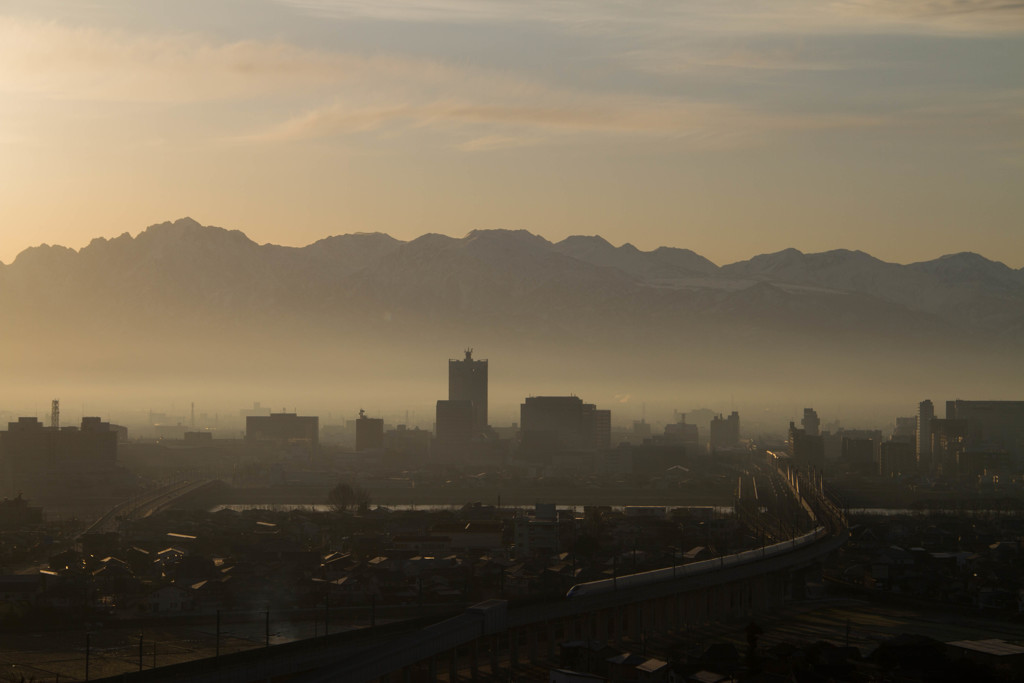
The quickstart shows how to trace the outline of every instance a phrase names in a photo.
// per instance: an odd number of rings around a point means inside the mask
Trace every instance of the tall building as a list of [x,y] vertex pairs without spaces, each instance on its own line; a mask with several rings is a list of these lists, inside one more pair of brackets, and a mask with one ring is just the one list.
[[788,437],[790,454],[796,462],[802,466],[807,466],[819,468],[824,464],[824,440],[820,434],[809,434],[805,428],[796,428],[795,423],[790,421]]
[[803,430],[807,436],[820,436],[820,420],[816,412],[813,408],[805,408],[803,412],[803,417],[801,423]]
[[954,474],[958,472],[959,465],[966,448],[968,429],[968,421],[963,419],[943,419],[933,418],[930,423],[931,441],[931,452],[933,466],[944,474]]
[[738,412],[734,411],[726,418],[720,414],[712,418],[710,425],[710,429],[709,442],[712,449],[721,448],[733,448],[739,443],[740,435],[739,417]]
[[449,388],[448,397],[449,401],[468,401],[472,404],[474,430],[476,435],[482,434],[487,430],[488,422],[488,360],[472,360],[472,349],[467,349],[463,360],[449,359]]
[[1004,449],[1012,456],[1019,458],[1024,457],[1024,401],[971,401],[958,399],[946,402],[946,420],[965,420],[967,425],[966,440],[971,448],[983,447],[988,448],[996,447]]
[[931,423],[934,418],[934,406],[931,400],[923,400],[919,405],[917,420],[916,449],[916,455],[918,467],[921,471],[930,471],[932,466],[931,437]]
[[356,433],[355,450],[358,451],[382,449],[384,445],[384,422],[382,418],[371,418],[365,415],[364,411],[360,410],[358,419],[356,421]]
[[592,448],[595,450],[605,450],[611,448],[611,410],[605,409],[596,409],[596,406],[591,406],[594,408],[592,412],[593,427],[592,428]]
[[890,438],[893,440],[907,442],[912,442],[916,439],[917,423],[917,417],[912,416],[908,417],[896,417],[893,431]]

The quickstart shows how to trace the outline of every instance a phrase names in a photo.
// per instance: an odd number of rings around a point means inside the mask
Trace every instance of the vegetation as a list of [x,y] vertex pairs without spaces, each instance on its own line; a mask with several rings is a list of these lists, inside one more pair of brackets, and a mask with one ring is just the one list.
[[341,480],[328,494],[328,502],[336,511],[343,512],[352,509],[364,512],[368,510],[371,500],[369,493],[361,486],[357,484],[353,485]]

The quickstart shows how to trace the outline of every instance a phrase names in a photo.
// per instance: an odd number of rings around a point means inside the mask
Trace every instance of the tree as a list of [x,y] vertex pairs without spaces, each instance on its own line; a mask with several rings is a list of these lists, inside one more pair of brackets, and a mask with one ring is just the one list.
[[328,502],[335,510],[340,512],[349,510],[351,508],[357,509],[361,512],[365,512],[368,508],[371,501],[369,494],[364,488],[358,485],[352,485],[344,481],[340,481],[328,494]]

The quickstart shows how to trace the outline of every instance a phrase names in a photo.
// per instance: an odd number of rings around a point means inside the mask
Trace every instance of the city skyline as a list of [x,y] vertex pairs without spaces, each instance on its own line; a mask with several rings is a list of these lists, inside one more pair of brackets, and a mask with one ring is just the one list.
[[336,0],[177,3],[172,7],[113,1],[98,4],[8,2],[0,13],[0,88],[5,126],[0,135],[0,198],[7,227],[0,260],[8,264],[24,248],[46,242],[80,248],[95,236],[111,237],[185,215],[247,233],[259,243],[307,244],[326,235],[380,231],[404,240],[429,231],[458,237],[478,228],[524,228],[556,241],[573,234],[600,234],[616,245],[686,247],[720,264],[792,247],[808,253],[846,247],[901,264],[968,250],[1024,267],[1020,75],[1024,9],[992,2],[697,2],[679,6],[649,3],[638,9],[615,3],[361,3]]

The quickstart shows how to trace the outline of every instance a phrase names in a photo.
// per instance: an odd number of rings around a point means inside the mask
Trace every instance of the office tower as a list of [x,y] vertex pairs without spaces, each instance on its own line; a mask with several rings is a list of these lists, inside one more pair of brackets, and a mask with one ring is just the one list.
[[488,420],[488,360],[472,360],[472,349],[467,349],[463,360],[449,359],[449,384],[448,401],[468,401],[472,404],[474,436],[482,434],[487,430]]
[[820,436],[820,421],[816,411],[812,408],[805,408],[803,412],[803,417],[801,423],[803,430],[807,436]]

